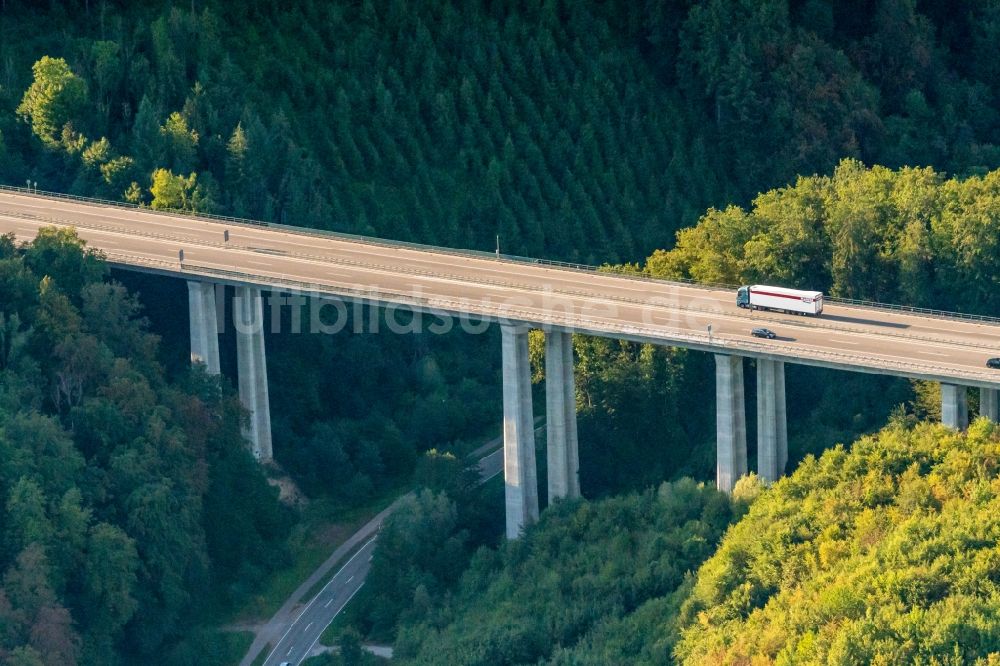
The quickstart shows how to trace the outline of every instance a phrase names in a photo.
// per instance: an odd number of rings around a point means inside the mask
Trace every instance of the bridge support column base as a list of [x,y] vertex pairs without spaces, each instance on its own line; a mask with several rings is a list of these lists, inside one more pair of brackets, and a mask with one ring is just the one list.
[[539,512],[530,372],[527,331],[511,325],[501,325],[503,397],[503,436],[506,524],[506,535],[508,539],[517,539],[525,526],[537,521]]
[[548,479],[548,500],[550,504],[558,498],[575,498],[580,496],[578,473],[578,450],[576,420],[575,384],[573,368],[572,334],[552,329],[546,335],[545,364],[547,457]]
[[784,362],[765,359],[757,359],[757,388],[758,474],[767,481],[774,482],[783,474],[787,460],[787,427],[784,382]]
[[717,468],[716,481],[718,489],[725,492],[731,492],[737,480],[747,474],[747,458],[743,366],[743,357],[716,354],[717,460]]
[[998,394],[1000,394],[1000,390],[996,389],[980,388],[980,408],[979,412],[982,417],[987,418],[995,423],[1000,422],[1000,409],[998,409]]
[[967,390],[965,386],[942,383],[941,388],[942,406],[941,404],[942,424],[957,430],[965,430],[968,426]]
[[272,446],[264,336],[264,323],[261,291],[253,287],[237,287],[234,302],[234,323],[237,333],[238,382],[240,399],[243,405],[250,413],[249,423],[244,432],[255,458],[262,461],[271,460],[273,455]]

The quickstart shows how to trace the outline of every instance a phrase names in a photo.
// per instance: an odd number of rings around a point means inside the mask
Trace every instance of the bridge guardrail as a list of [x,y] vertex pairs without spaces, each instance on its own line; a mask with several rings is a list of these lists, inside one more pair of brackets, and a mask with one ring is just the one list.
[[[550,324],[573,330],[588,331],[603,331],[649,338],[657,337],[658,333],[664,334],[663,343],[687,343],[709,348],[718,353],[774,354],[801,359],[803,346],[759,342],[755,340],[732,340],[727,337],[717,335],[710,337],[706,333],[675,330],[657,330],[657,326],[611,323],[587,316],[550,313]],[[467,302],[449,297],[432,297],[388,290],[364,290],[312,282],[306,282],[282,274],[279,279],[286,285],[305,291],[319,291],[324,288],[337,290],[344,295],[377,300],[380,296],[391,295],[400,300],[417,304],[432,310],[449,312],[462,311]],[[995,376],[991,373],[964,370],[958,373],[945,366],[880,357],[869,356],[862,357],[871,362],[868,366],[908,376],[917,375],[950,377],[959,381],[966,378],[995,384]],[[481,311],[471,315],[477,318],[492,318],[531,323],[537,321],[537,312],[508,305],[479,303]],[[180,270],[197,274],[208,274],[254,283],[276,277],[242,271],[185,263]],[[858,367],[857,356],[840,351],[809,346],[810,357],[836,364]]]
[[170,269],[181,270],[179,262],[140,256],[117,252],[112,252],[102,251],[105,260],[111,263],[121,263],[130,265],[139,264]]
[[915,306],[910,306],[839,297],[824,297],[825,300],[839,304],[878,310],[896,311],[942,318],[952,318],[979,321],[986,323],[1000,323],[1000,317],[995,316],[953,312]]
[[[272,276],[216,267],[156,259],[116,252],[105,254],[110,261],[122,260],[158,267],[165,267],[197,275],[211,275],[253,283],[279,278],[284,286],[307,291],[319,291],[324,288],[337,290],[343,296],[377,300],[380,296],[391,295],[404,302],[415,303],[431,309],[445,312],[461,311],[468,303],[458,298],[421,296],[388,290],[364,290],[315,282],[306,282],[286,275]],[[727,337],[716,335],[710,338],[707,334],[674,330],[662,340],[668,345],[672,342],[694,344],[712,349],[717,352],[771,354],[776,353],[801,360],[803,348],[799,346],[759,342],[755,340],[739,340],[736,346]],[[870,356],[863,357],[873,362],[868,366],[908,376],[916,375],[949,377],[959,381],[969,379],[995,384],[995,375],[991,373],[963,371],[957,374],[944,366]],[[632,324],[599,323],[594,317],[561,315],[557,314],[552,324],[572,330],[601,330],[642,337],[656,337],[657,330]],[[530,323],[536,319],[536,313],[522,308],[479,303],[483,311],[472,316],[520,321]],[[843,352],[810,346],[811,355],[819,360],[857,367],[857,357]],[[591,321],[592,329],[582,326]]]
[[[478,284],[505,287],[517,287],[527,290],[531,289],[530,285],[477,277],[463,276],[437,271],[399,266],[391,266],[337,257],[333,257],[290,251],[280,256],[293,257],[334,264],[352,266],[385,271],[393,270],[417,276],[464,280]],[[891,331],[886,331],[882,334],[905,339],[947,343],[976,348],[990,348],[988,344],[955,341],[923,335],[913,335]],[[859,331],[841,326],[836,328],[826,323],[821,319],[799,318],[790,323],[800,327],[819,328],[841,331]],[[607,299],[641,306],[650,304],[649,299],[616,295],[607,295]],[[568,295],[580,298],[596,298],[593,293],[574,289],[552,289],[553,294]],[[712,314],[720,311],[712,308],[674,305],[679,311]],[[140,235],[163,240],[184,241],[189,239],[162,234],[138,231]],[[117,230],[115,226],[88,223],[86,229]],[[228,247],[248,252],[255,251],[251,246],[229,245]],[[202,245],[210,245],[216,247],[227,247],[225,243],[219,242],[209,243],[202,240]]]
[[[335,231],[308,228],[251,219],[175,209],[154,209],[132,203],[10,186],[0,184],[0,190],[44,198],[54,198],[135,210],[150,214],[169,216],[181,216],[212,222],[229,222],[259,228],[270,228],[300,235],[326,237],[394,248],[430,251],[474,258],[507,261],[522,264],[533,264],[590,273],[602,273],[635,280],[681,285],[708,290],[736,290],[739,285],[723,283],[701,282],[686,278],[665,279],[609,265],[599,266],[468,249],[461,249],[393,240]],[[825,302],[883,311],[900,312],[939,318],[975,321],[986,323],[1000,323],[1000,317],[956,312],[921,307],[829,296],[824,296]]]

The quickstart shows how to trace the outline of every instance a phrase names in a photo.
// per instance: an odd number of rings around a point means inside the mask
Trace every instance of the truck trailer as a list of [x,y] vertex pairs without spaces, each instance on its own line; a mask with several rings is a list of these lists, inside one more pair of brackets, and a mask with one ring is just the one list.
[[737,307],[752,309],[771,310],[804,315],[818,315],[822,313],[823,307],[823,292],[798,290],[774,286],[760,285],[741,286],[737,293]]

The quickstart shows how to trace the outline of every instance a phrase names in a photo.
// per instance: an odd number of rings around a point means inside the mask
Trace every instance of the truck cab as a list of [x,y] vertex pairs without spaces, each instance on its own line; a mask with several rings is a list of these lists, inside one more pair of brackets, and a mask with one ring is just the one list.
[[738,307],[743,308],[750,308],[749,286],[743,286],[738,289],[736,303]]

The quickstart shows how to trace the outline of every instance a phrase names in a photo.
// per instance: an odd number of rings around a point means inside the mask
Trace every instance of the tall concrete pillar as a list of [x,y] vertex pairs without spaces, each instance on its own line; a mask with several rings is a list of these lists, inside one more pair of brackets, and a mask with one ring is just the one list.
[[787,408],[785,390],[785,381],[784,362],[779,362],[779,367],[776,372],[776,411],[778,427],[778,467],[779,475],[783,475],[787,471],[788,449],[787,420]]
[[717,452],[717,487],[724,492],[730,492],[738,479],[747,474],[746,434],[743,377],[743,357],[716,354]]
[[572,334],[556,330],[546,333],[545,365],[548,490],[548,499],[550,504],[557,498],[574,498],[579,496],[578,464],[578,451],[576,429],[576,410],[573,365]]
[[207,282],[187,281],[189,296],[189,313],[191,349],[190,354],[192,364],[203,363],[208,373],[214,375],[220,374],[220,363],[215,285]]
[[250,413],[250,422],[244,433],[250,444],[253,455],[260,460],[272,459],[272,446],[264,336],[262,300],[260,290],[253,287],[237,287],[234,302],[234,323],[237,333],[238,385],[241,402]]
[[563,346],[563,360],[564,378],[562,385],[565,392],[565,399],[567,418],[566,422],[567,456],[569,463],[569,474],[568,497],[577,498],[581,496],[579,473],[579,456],[576,405],[575,376],[574,369],[574,353],[571,333],[566,331]]
[[987,418],[995,423],[1000,422],[1000,409],[998,409],[998,394],[1000,394],[1000,390],[996,389],[980,388],[980,416]]
[[942,407],[942,424],[958,430],[965,430],[968,426],[967,390],[965,386],[942,383],[941,388]]
[[757,448],[758,466],[758,474],[767,481],[775,481],[784,473],[784,465],[787,460],[787,431],[784,383],[784,362],[763,359],[757,359],[757,422],[758,444]]
[[506,525],[506,536],[510,539],[517,538],[525,526],[536,521],[538,517],[537,474],[535,458],[535,446],[527,331],[519,331],[515,326],[501,325],[504,429],[503,431]]

